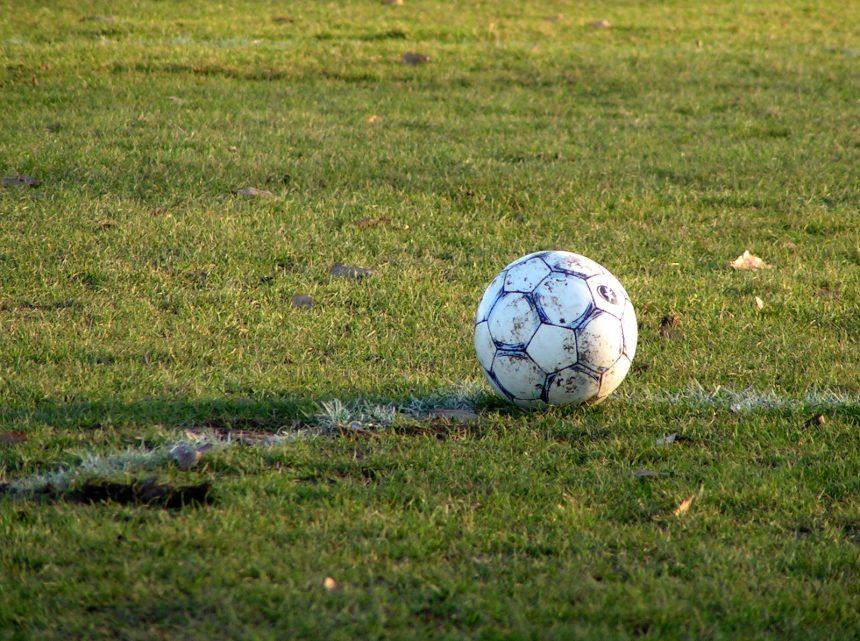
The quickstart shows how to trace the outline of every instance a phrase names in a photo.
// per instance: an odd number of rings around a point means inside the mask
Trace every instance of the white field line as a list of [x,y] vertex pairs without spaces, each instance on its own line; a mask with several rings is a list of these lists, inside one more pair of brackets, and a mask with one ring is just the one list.
[[[335,399],[321,403],[317,414],[300,430],[291,429],[253,440],[215,432],[188,430],[177,432],[173,441],[156,448],[132,448],[106,455],[84,452],[78,453],[76,462],[64,465],[54,470],[13,480],[6,485],[5,493],[15,495],[29,495],[53,489],[63,490],[78,478],[145,470],[153,470],[172,462],[193,467],[195,452],[222,451],[238,444],[261,446],[280,446],[297,440],[330,436],[346,431],[362,432],[384,429],[401,417],[419,420],[435,409],[474,409],[487,394],[487,388],[477,383],[470,383],[462,386],[421,398],[414,397],[402,404],[380,404],[362,400],[348,403]],[[709,391],[699,385],[677,392],[647,392],[634,395],[616,394],[617,400],[637,405],[671,405],[692,408],[716,408],[738,413],[781,410],[816,411],[855,409],[860,413],[860,396],[823,391],[809,392],[801,398],[787,398],[774,393],[749,390],[737,391],[721,388]],[[189,453],[193,460],[188,462]]]
[[677,392],[651,392],[625,397],[628,401],[638,404],[664,404],[697,408],[711,408],[726,409],[735,413],[784,410],[799,411],[855,409],[860,413],[860,395],[843,394],[827,391],[811,391],[799,398],[781,396],[772,391],[764,391],[750,390],[736,391],[719,387],[710,392],[699,385]]

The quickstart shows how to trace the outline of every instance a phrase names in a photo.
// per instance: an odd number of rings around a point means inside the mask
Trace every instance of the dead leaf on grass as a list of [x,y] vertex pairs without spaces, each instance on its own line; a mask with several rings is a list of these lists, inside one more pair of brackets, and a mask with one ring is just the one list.
[[180,97],[173,95],[169,96],[168,95],[168,100],[178,105],[182,105],[186,103],[186,100]]
[[275,24],[290,24],[295,22],[294,18],[290,16],[286,16],[280,15],[282,16],[273,16],[271,20]]
[[805,425],[808,427],[821,426],[826,424],[826,419],[825,415],[821,414],[817,414],[812,417],[806,421]]
[[348,266],[341,263],[336,263],[330,268],[329,273],[335,277],[360,280],[373,274],[374,270],[368,268],[352,266]]
[[11,175],[9,176],[5,176],[0,179],[0,183],[5,187],[10,187],[27,186],[33,188],[37,187],[41,184],[39,180],[33,177],[26,175]]
[[339,592],[341,589],[333,577],[327,576],[323,581],[323,588],[329,592]]
[[409,65],[417,65],[425,63],[429,61],[429,57],[423,54],[416,52],[405,52],[402,56],[402,63]]
[[376,114],[372,114],[366,118],[366,122],[369,124],[373,124],[379,121],[380,117]]
[[588,26],[593,29],[608,29],[611,25],[608,20],[603,19],[599,19],[601,20],[596,20],[589,23]]
[[661,337],[666,338],[676,338],[681,336],[680,326],[681,324],[681,317],[679,313],[671,312],[661,317],[659,332]]
[[821,287],[814,293],[817,298],[833,300],[841,298],[841,291],[827,287]]
[[274,198],[274,194],[271,192],[266,190],[262,190],[254,187],[247,187],[234,192],[238,195],[248,198],[266,198],[264,199]]
[[682,500],[678,506],[673,511],[673,515],[677,517],[684,515],[688,512],[693,502],[701,495],[703,489],[701,486],[695,493],[691,494]]
[[15,445],[29,441],[26,433],[19,431],[0,432],[0,445]]
[[365,228],[377,226],[382,225],[387,225],[391,223],[391,219],[387,217],[379,217],[377,218],[365,218],[361,220],[354,223],[354,226],[360,228]]
[[735,260],[729,263],[729,266],[736,270],[752,270],[755,271],[772,267],[759,257],[751,254],[748,250],[745,250],[742,255],[738,256]]
[[764,302],[760,297],[756,296],[754,297],[756,307],[758,310],[762,310],[765,306]]

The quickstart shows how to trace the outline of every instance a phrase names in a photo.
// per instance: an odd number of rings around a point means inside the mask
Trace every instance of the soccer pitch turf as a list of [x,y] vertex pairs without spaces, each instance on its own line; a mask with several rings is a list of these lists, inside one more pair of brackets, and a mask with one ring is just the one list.
[[[860,639],[860,22],[860,4],[848,2],[470,2],[156,2],[0,2],[0,579],[0,639],[403,639]],[[596,259],[621,280],[637,310],[640,340],[632,369],[619,389],[600,406],[523,412],[496,399],[482,379],[472,344],[474,311],[490,278],[516,257],[541,249],[570,250]],[[768,263],[763,270],[735,270],[729,264],[746,250]]]

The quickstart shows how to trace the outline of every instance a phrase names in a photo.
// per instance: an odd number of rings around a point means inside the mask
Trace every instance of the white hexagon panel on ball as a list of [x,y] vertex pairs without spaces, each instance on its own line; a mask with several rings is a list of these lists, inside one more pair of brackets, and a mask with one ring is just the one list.
[[560,371],[550,377],[547,381],[547,403],[555,405],[581,404],[591,399],[597,395],[599,390],[599,379],[594,375],[589,373],[578,367],[574,366]]
[[488,317],[489,331],[494,341],[499,345],[512,346],[525,345],[532,337],[540,324],[540,318],[527,297],[519,293],[503,294],[493,307]]
[[598,263],[584,256],[570,252],[562,251],[550,251],[541,256],[547,264],[553,271],[566,272],[571,272],[582,276],[585,278],[605,273],[605,269]]
[[527,355],[519,353],[497,353],[493,363],[492,372],[500,386],[513,398],[526,401],[540,399],[542,394],[546,375]]
[[608,273],[589,278],[586,282],[591,292],[596,307],[611,314],[620,320],[622,317],[627,301],[627,293],[615,277]]
[[505,272],[502,272],[493,279],[487,288],[480,302],[476,313],[475,322],[479,323],[486,320],[493,306],[503,291],[505,276]]
[[485,321],[476,325],[473,338],[476,352],[480,364],[486,370],[490,370],[496,351],[496,347],[489,332],[488,323]]
[[638,326],[635,311],[631,302],[627,300],[621,321],[623,336],[623,352],[631,362],[636,353],[638,338]]
[[540,257],[534,257],[527,260],[519,262],[508,268],[505,277],[504,288],[506,292],[515,292],[530,293],[546,276],[550,274],[550,269]]
[[593,300],[586,281],[577,276],[560,273],[553,273],[540,283],[534,292],[534,299],[549,322],[553,324],[565,326],[574,326],[586,315],[593,305]]
[[625,355],[621,355],[615,363],[601,375],[600,385],[598,395],[593,402],[599,402],[605,398],[617,388],[626,376],[631,366],[631,361]]
[[528,355],[548,374],[573,365],[577,362],[577,351],[576,334],[574,330],[547,324],[542,324],[532,338],[527,348]]
[[579,363],[599,372],[603,372],[614,364],[622,354],[623,342],[623,336],[621,328],[621,321],[609,313],[601,312],[589,319],[578,332],[577,341]]

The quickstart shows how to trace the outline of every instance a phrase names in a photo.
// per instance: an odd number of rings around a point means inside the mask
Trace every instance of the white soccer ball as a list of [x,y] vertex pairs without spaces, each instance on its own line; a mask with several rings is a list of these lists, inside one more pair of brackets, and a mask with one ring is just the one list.
[[618,387],[628,372],[636,350],[638,331],[634,308],[625,289],[609,271],[589,258],[565,251],[543,251],[527,255],[509,264],[490,283],[478,307],[475,319],[474,344],[482,371],[497,394],[521,407],[599,403]]

